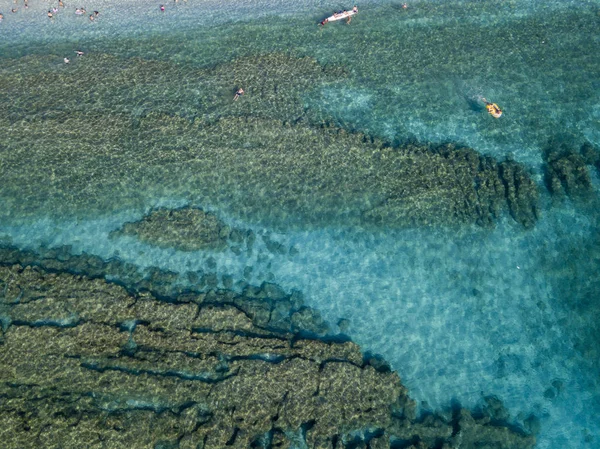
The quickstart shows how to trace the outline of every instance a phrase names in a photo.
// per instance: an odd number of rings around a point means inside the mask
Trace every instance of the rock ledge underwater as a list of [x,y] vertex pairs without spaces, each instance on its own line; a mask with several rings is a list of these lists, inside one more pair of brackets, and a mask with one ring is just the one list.
[[[316,337],[327,330],[316,314],[292,300],[273,284],[246,289],[247,296],[224,290],[182,294],[167,301],[146,291],[133,292],[104,279],[30,266],[0,265],[0,315],[2,323],[0,342],[0,418],[4,448],[39,447],[43,448],[108,447],[155,448],[197,448],[250,447],[277,448],[296,447],[327,448],[367,447],[462,448],[533,448],[534,438],[495,423],[490,413],[474,418],[468,410],[458,409],[450,416],[415,416],[415,405],[397,375],[378,359],[364,356],[358,346],[344,338]],[[259,296],[276,296],[287,311],[274,308],[263,313],[252,308],[266,308]],[[272,316],[279,315],[286,325],[270,326]],[[307,331],[302,328],[312,322],[316,327]],[[293,317],[299,310],[304,320]]]

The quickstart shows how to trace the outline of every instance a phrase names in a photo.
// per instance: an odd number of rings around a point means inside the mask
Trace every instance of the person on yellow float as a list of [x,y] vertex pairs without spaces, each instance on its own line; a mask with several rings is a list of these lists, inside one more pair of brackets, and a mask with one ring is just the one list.
[[486,108],[489,114],[496,118],[498,118],[502,115],[502,111],[497,104],[489,102],[484,98],[481,99],[486,103]]

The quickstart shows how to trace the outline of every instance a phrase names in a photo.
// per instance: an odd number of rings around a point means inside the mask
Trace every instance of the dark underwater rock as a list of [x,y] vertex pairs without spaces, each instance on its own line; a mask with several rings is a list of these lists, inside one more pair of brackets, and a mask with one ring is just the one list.
[[[0,421],[4,430],[3,448],[38,447],[156,447],[184,439],[191,444],[206,448],[247,447],[259,436],[275,429],[296,430],[308,422],[314,423],[306,439],[314,441],[330,441],[337,434],[364,427],[385,427],[390,423],[389,405],[406,392],[396,375],[379,373],[369,366],[362,366],[359,348],[351,343],[328,343],[317,340],[299,340],[289,333],[273,334],[257,326],[246,313],[233,305],[219,306],[160,302],[150,295],[130,296],[122,287],[69,274],[51,274],[37,268],[0,267],[0,279],[14,292],[19,291],[24,302],[14,303],[14,293],[0,298],[13,322],[5,332],[0,359],[0,397],[9,398],[0,402]],[[78,316],[78,323],[61,324],[61,320],[73,314]]]
[[317,335],[325,335],[329,330],[328,326],[321,318],[317,311],[307,307],[303,307],[291,314],[291,320],[292,328],[297,332],[306,332],[313,333]]
[[568,148],[563,147],[547,150],[545,155],[546,163],[546,184],[549,190],[553,195],[560,196],[567,195],[574,198],[583,196],[591,192],[592,186],[587,164],[594,163],[598,161],[597,151],[590,145],[584,145],[581,152]]
[[[295,57],[285,52],[244,55],[207,67],[136,57],[117,57],[101,53],[66,72],[58,70],[50,56],[16,58],[6,67],[4,92],[15,101],[0,103],[0,127],[11,130],[2,143],[3,167],[0,197],[11,200],[0,211],[2,217],[45,215],[53,218],[107,216],[118,210],[143,209],[157,197],[178,198],[194,207],[175,210],[158,209],[136,224],[127,224],[121,232],[135,234],[146,242],[188,251],[226,248],[228,237],[235,252],[242,252],[241,231],[227,228],[218,218],[197,208],[204,204],[228,210],[238,218],[270,224],[274,227],[336,225],[407,227],[413,226],[478,224],[491,227],[506,208],[517,221],[529,226],[534,218],[528,205],[536,201],[529,188],[517,190],[517,198],[507,198],[497,171],[499,163],[472,150],[450,145],[435,146],[414,142],[399,146],[336,125],[332,118],[305,106],[305,98],[324,85],[345,83],[351,74],[345,67],[321,63],[312,57]],[[295,250],[276,246],[277,242],[265,241],[271,252],[293,254]],[[239,102],[232,101],[234,91],[243,84],[247,94]],[[519,185],[527,184],[526,171],[522,169]],[[192,83],[164,83],[182,79],[197,81]],[[50,82],[58,75],[62,79],[59,87]],[[255,235],[246,235],[248,251]],[[61,108],[56,107],[56,94],[61,95]]]
[[482,448],[487,447],[497,449],[511,449],[517,447],[533,447],[534,443],[530,438],[516,433],[512,431],[507,427],[493,425],[489,423],[489,418],[474,419],[468,410],[462,409],[455,419],[458,431],[450,438],[450,447],[458,447],[468,449]]
[[[293,432],[310,448],[386,448],[398,441],[410,441],[413,447],[477,448],[533,448],[534,439],[489,422],[489,418],[475,419],[464,409],[449,421],[433,415],[416,421],[414,414],[415,405],[395,372],[375,368],[364,360],[359,348],[352,342],[303,338],[298,332],[320,331],[314,312],[304,306],[291,316],[297,331],[271,330],[267,314],[254,317],[251,304],[272,312],[274,306],[265,298],[245,298],[228,291],[212,291],[201,295],[188,293],[165,302],[146,292],[131,293],[121,286],[98,279],[62,272],[51,273],[40,268],[4,265],[0,267],[0,306],[3,318],[0,359],[0,425],[3,430],[2,448],[55,447],[204,448],[290,447]],[[279,289],[267,285],[257,288],[255,295],[277,296]],[[287,304],[284,309],[301,303],[291,296]],[[356,429],[377,429],[356,437]],[[501,410],[501,404],[492,400],[493,410]],[[303,324],[317,328],[302,329]]]
[[583,157],[585,164],[590,165],[595,165],[600,163],[600,150],[592,145],[590,142],[585,142],[582,146],[580,150],[581,156]]
[[538,188],[523,166],[513,161],[498,162],[492,158],[480,155],[474,150],[448,144],[432,148],[415,145],[409,145],[394,149],[385,149],[385,160],[395,159],[392,171],[388,168],[376,174],[382,185],[381,189],[386,195],[386,199],[365,213],[365,218],[380,223],[408,226],[433,225],[446,225],[474,223],[484,226],[493,226],[503,210],[508,209],[512,217],[525,227],[534,226],[538,216]]
[[112,233],[113,236],[124,235],[134,235],[142,241],[161,247],[171,247],[183,251],[193,251],[202,249],[221,250],[227,247],[227,240],[230,230],[215,214],[195,208],[184,208],[180,209],[158,209],[143,217],[140,221],[124,224],[122,228]]
[[499,173],[502,181],[505,187],[505,195],[511,216],[519,223],[525,227],[530,228],[534,226],[539,216],[539,207],[538,203],[539,197],[538,187],[521,165],[513,161],[505,161],[499,165]]

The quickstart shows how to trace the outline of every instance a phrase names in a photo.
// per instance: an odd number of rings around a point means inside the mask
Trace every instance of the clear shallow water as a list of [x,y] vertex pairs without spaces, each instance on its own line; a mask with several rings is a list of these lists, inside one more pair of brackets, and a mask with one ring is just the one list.
[[[338,126],[396,140],[455,141],[500,158],[508,154],[528,166],[541,184],[542,150],[551,138],[578,147],[584,139],[600,144],[598,81],[598,2],[419,2],[404,11],[396,5],[367,3],[350,27],[334,25],[318,31],[313,24],[333,9],[304,3],[291,13],[282,4],[254,3],[250,13],[230,5],[210,6],[210,14],[193,14],[202,6],[189,2],[166,16],[137,6],[126,16],[109,3],[92,29],[71,16],[37,26],[31,16],[6,14],[0,32],[7,40],[1,51],[5,87],[3,102],[11,102],[11,123],[3,122],[3,141],[24,151],[2,167],[16,187],[5,191],[0,233],[21,247],[71,244],[75,253],[84,252],[182,272],[204,268],[214,258],[218,272],[242,280],[246,266],[254,267],[250,281],[259,283],[266,279],[303,291],[309,304],[317,307],[334,325],[341,317],[349,320],[348,334],[366,349],[384,355],[425,410],[446,407],[454,398],[467,406],[476,406],[485,395],[498,395],[518,422],[534,413],[542,422],[538,448],[594,447],[600,435],[595,418],[599,413],[598,366],[598,218],[595,198],[581,204],[554,204],[545,198],[542,218],[533,231],[526,231],[507,218],[490,231],[468,226],[461,229],[350,229],[331,225],[304,230],[296,216],[277,217],[277,229],[245,220],[226,190],[238,188],[265,200],[279,194],[245,178],[227,178],[224,174],[235,161],[223,154],[215,177],[200,178],[202,185],[184,182],[190,174],[166,144],[188,145],[199,134],[179,127],[170,135],[168,117],[215,119],[227,115],[279,118],[298,111],[308,121],[333,120]],[[184,253],[156,248],[131,238],[109,239],[108,233],[155,205],[181,205],[191,203],[215,209],[229,223],[269,234],[298,253],[284,256],[270,253],[260,239],[252,254]],[[296,72],[276,69],[260,81],[266,86],[272,77],[289,93],[298,94],[301,107],[287,102],[279,91],[267,104],[251,102],[270,93],[251,83],[246,99],[232,106],[230,93],[245,65],[231,65],[232,79],[220,74],[211,82],[204,70],[241,56],[283,51],[293,57],[311,56],[323,65],[345,69],[345,79],[317,79],[309,69],[291,81]],[[162,114],[139,144],[126,130],[130,116],[142,119],[155,110]],[[55,189],[36,199],[19,193],[36,183],[34,165],[51,180],[59,178]],[[506,115],[493,121],[474,100],[481,94],[501,104]],[[59,191],[74,219],[50,218]],[[57,85],[46,91],[27,92],[41,72]],[[71,115],[84,131],[71,137],[58,124]],[[64,67],[62,57],[83,46],[89,55]],[[23,84],[7,82],[14,63],[29,77]],[[96,173],[115,169],[123,182],[105,185],[108,178]],[[14,124],[19,116],[35,122],[30,134]],[[85,85],[74,92],[68,70],[73,69]],[[153,79],[140,68],[146,60],[155,61]],[[102,206],[96,210],[80,198],[101,198]],[[141,172],[138,177],[123,160],[133,157]],[[117,76],[125,63],[135,67],[122,79]],[[297,13],[297,17],[276,22],[273,18]],[[253,143],[239,138],[236,149]],[[77,157],[64,166],[60,156]],[[258,202],[249,206],[267,214]],[[134,208],[126,201],[135,196]],[[206,188],[223,182],[225,187]]]
[[[269,252],[260,237],[251,254],[199,252],[186,253],[159,249],[127,237],[110,240],[108,231],[137,216],[122,216],[77,225],[40,222],[35,229],[3,229],[19,246],[35,248],[40,242],[47,246],[72,244],[74,253],[87,252],[135,263],[141,267],[158,266],[181,273],[204,270],[258,283],[268,278],[287,288],[303,291],[308,304],[318,309],[333,325],[342,317],[348,321],[347,333],[365,349],[383,355],[399,373],[423,410],[442,409],[455,399],[465,406],[478,407],[486,396],[495,395],[503,400],[513,419],[520,423],[532,414],[540,418],[542,426],[538,447],[585,447],[585,435],[597,435],[595,416],[598,410],[597,305],[593,303],[598,286],[597,267],[600,251],[597,241],[597,216],[591,218],[566,205],[549,213],[533,231],[525,232],[506,220],[491,232],[471,227],[460,232],[437,230],[412,230],[375,233],[356,230],[327,230],[281,234],[269,233],[270,238],[298,251],[293,255],[280,255]],[[33,235],[44,236],[42,242],[30,241]],[[229,224],[243,227],[244,223],[230,219]],[[260,236],[267,230],[254,228]],[[253,267],[250,277],[243,270]]]

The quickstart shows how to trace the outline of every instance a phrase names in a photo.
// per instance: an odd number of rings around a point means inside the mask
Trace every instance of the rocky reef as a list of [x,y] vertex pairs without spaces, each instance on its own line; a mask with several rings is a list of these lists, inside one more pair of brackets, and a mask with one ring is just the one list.
[[[258,324],[273,331],[282,332],[302,332],[323,337],[331,331],[317,311],[304,305],[303,295],[297,289],[288,294],[275,284],[265,281],[259,286],[251,285],[244,281],[239,281],[233,284],[233,280],[226,274],[220,275],[214,271],[189,271],[181,274],[155,267],[141,270],[133,264],[115,259],[104,261],[99,256],[85,254],[77,255],[72,254],[70,245],[52,248],[40,248],[36,251],[20,250],[9,245],[0,247],[0,262],[7,265],[33,265],[52,272],[66,272],[87,277],[105,279],[126,287],[129,293],[147,292],[168,302],[172,302],[176,298],[191,295],[204,295],[211,299],[218,292],[227,292],[233,298],[238,298],[236,305]],[[233,286],[236,290],[244,293],[236,296],[231,290]],[[220,282],[225,289],[218,289]]]
[[523,166],[513,161],[505,161],[499,165],[499,175],[505,188],[505,197],[512,217],[526,228],[530,228],[534,226],[539,217],[540,211],[538,203],[539,195],[538,188]]
[[218,251],[227,248],[230,243],[240,244],[248,240],[250,247],[255,238],[252,232],[238,229],[232,229],[220,220],[215,214],[195,208],[184,207],[179,209],[157,209],[152,211],[137,222],[126,223],[118,230],[113,232],[110,236],[132,235],[145,242],[161,247],[171,247],[183,251],[191,251],[206,249]]
[[[0,195],[8,200],[0,215],[24,217],[39,214],[60,217],[95,217],[122,209],[144,210],[158,198],[175,198],[188,204],[191,210],[167,217],[158,212],[137,229],[143,233],[159,215],[176,223],[204,221],[205,235],[218,247],[224,244],[216,235],[220,225],[196,211],[207,205],[241,219],[282,227],[300,223],[304,226],[343,225],[406,227],[428,225],[492,224],[505,210],[526,227],[534,224],[537,216],[537,189],[523,165],[486,158],[474,150],[451,145],[433,146],[422,143],[396,145],[365,134],[344,129],[332,119],[311,114],[301,99],[314,88],[345,80],[348,75],[341,67],[320,65],[315,59],[272,53],[236,59],[207,68],[134,58],[123,59],[104,54],[81,58],[66,71],[46,57],[26,57],[12,61],[0,73],[12,102],[0,106],[0,128],[10,129],[0,147],[4,163],[0,168]],[[231,101],[236,86],[246,86],[247,94],[238,102]],[[166,242],[175,234],[183,235],[181,230],[160,237]],[[195,80],[191,83],[169,83],[168,80]],[[50,82],[60,75],[59,87]]]
[[458,148],[451,144],[434,147],[420,147],[416,145],[409,145],[396,149],[383,147],[380,151],[382,159],[395,159],[392,164],[396,170],[379,169],[374,176],[380,180],[384,198],[377,206],[365,212],[365,216],[380,222],[419,225],[463,223],[476,223],[483,226],[492,226],[503,210],[508,209],[515,220],[526,227],[534,226],[539,214],[538,199],[538,188],[522,165],[512,161],[498,162],[492,158],[483,156],[468,148]]
[[563,144],[550,146],[545,152],[546,170],[546,183],[549,190],[552,194],[559,197],[567,195],[573,198],[583,197],[592,192],[592,185],[588,165],[595,165],[600,167],[600,152],[592,145],[587,141],[579,151]]
[[[484,412],[475,418],[467,411],[459,408],[446,416],[415,417],[415,406],[396,374],[377,358],[365,357],[354,343],[339,337],[317,337],[311,330],[324,334],[327,328],[311,310],[301,306],[273,284],[247,289],[242,295],[226,290],[184,293],[174,297],[159,298],[147,291],[133,291],[104,279],[22,265],[0,266],[0,315],[3,328],[0,337],[0,418],[4,448],[73,448],[77,447],[186,448],[260,447],[265,448],[309,447],[313,448],[388,447],[440,448],[532,448],[535,439],[496,423],[496,414]],[[280,306],[264,310],[267,298]]]

